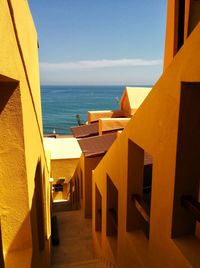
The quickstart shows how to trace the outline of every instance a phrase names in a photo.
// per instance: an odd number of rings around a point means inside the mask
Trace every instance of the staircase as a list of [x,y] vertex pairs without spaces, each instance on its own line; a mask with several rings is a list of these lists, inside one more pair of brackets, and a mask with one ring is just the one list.
[[52,210],[54,214],[54,212],[67,211],[72,210],[71,202],[70,201],[66,201],[62,200],[64,201],[55,202],[54,200]]
[[70,267],[75,268],[81,267],[80,268],[88,267],[86,268],[102,268],[107,267],[97,259],[95,259],[93,255],[92,240],[92,232],[91,219],[85,219],[81,210],[74,210],[70,211],[54,212],[53,215],[56,215],[57,219],[59,236],[60,242],[58,246],[52,246],[52,262],[51,268],[66,268]]
[[90,261],[85,261],[69,264],[53,265],[50,267],[55,268],[53,267],[58,268],[68,268],[66,267],[75,268],[103,268],[107,266],[105,266],[100,262],[98,262],[100,261],[95,259]]

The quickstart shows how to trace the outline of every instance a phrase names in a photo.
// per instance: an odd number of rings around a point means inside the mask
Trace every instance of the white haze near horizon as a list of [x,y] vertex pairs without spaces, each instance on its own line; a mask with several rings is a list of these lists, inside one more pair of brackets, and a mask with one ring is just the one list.
[[144,59],[131,58],[129,59],[126,58],[122,59],[109,59],[91,60],[68,62],[53,63],[45,62],[40,62],[40,70],[41,84],[64,85],[153,85],[157,81],[159,77],[162,73],[163,60],[159,59],[154,60]]

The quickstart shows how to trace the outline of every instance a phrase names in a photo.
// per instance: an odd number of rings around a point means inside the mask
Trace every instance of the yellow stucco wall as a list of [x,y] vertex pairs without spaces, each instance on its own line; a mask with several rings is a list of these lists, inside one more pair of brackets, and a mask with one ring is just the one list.
[[126,125],[130,119],[131,118],[100,118],[99,121],[99,135],[102,135],[103,133],[103,132],[116,130],[119,129],[123,129]]
[[73,159],[59,159],[51,160],[51,168],[52,178],[54,179],[54,183],[56,183],[59,178],[64,177],[66,178],[66,182],[69,182],[70,179],[73,175],[76,168],[77,164],[79,160],[79,158],[75,158]]
[[85,203],[84,208],[84,214],[86,218],[91,218],[92,216],[92,170],[94,170],[101,160],[102,158],[102,156],[98,156],[100,157],[94,157],[88,158],[84,157],[85,172],[84,173],[83,178],[84,184],[83,182],[84,188],[83,202]]
[[78,162],[75,172],[74,172],[72,180],[73,184],[75,184],[75,180],[79,179],[79,196],[80,208],[83,209],[84,216],[87,218],[91,218],[92,214],[92,170],[95,169],[98,164],[101,160],[103,156],[97,157],[86,158],[83,153],[80,159]]
[[88,111],[88,124],[90,124],[92,122],[97,121],[101,118],[114,118],[122,116],[125,116],[125,113],[124,115],[123,111],[118,110],[112,111],[113,110],[109,110],[105,111]]
[[[36,213],[37,194],[35,190],[36,176],[37,167],[41,166],[41,172],[40,179],[44,189],[47,189],[49,182],[49,172],[43,147],[42,136],[42,125],[39,75],[38,62],[38,57],[37,36],[28,5],[27,1],[22,0],[16,1],[7,0],[2,0],[0,11],[0,72],[1,80],[10,81],[6,77],[16,80],[17,84],[11,96],[7,96],[7,100],[1,112],[0,119],[4,124],[4,131],[5,139],[1,144],[1,154],[3,159],[0,163],[3,177],[1,178],[2,184],[2,197],[0,209],[3,248],[6,267],[13,267],[12,263],[16,263],[20,267],[39,267],[49,267],[49,239],[50,235],[47,223],[49,221],[47,213],[48,201],[47,192],[43,191],[44,230],[45,241],[45,247],[43,251],[38,248],[38,231]],[[8,180],[10,187],[5,188]],[[22,251],[26,251],[23,255]]]
[[45,151],[45,153],[47,165],[49,172],[50,174],[51,172],[51,152],[49,151]]
[[151,90],[151,88],[143,87],[126,87],[120,101],[120,110],[123,111],[126,116],[129,117],[133,116],[136,111],[142,103]]
[[70,190],[69,183],[73,175],[79,160],[79,158],[77,159],[59,159],[51,160],[51,173],[53,180],[54,178],[53,184],[59,183],[59,178],[66,178],[66,179],[63,185],[64,186],[63,191],[64,192],[53,192],[53,200],[69,199],[68,198],[69,192]]
[[[93,195],[93,238],[96,255],[104,259],[108,262],[117,263],[119,267],[137,267],[199,267],[200,261],[199,255],[200,243],[198,239],[193,236],[183,236],[178,239],[172,239],[172,231],[173,209],[177,146],[178,127],[181,87],[181,82],[200,82],[200,22],[191,34],[145,100],[106,154],[97,167],[94,172],[93,179],[93,193],[95,192],[95,185],[97,186],[102,197],[102,229],[101,234],[95,231],[95,196]],[[131,198],[128,196],[128,172],[133,165],[139,161],[139,155],[135,149],[135,157],[132,156],[128,161],[128,141],[130,140],[153,156],[153,169],[150,224],[150,236],[148,240],[139,227],[129,232],[126,231],[127,209],[127,201]],[[111,178],[118,191],[118,237],[115,239],[106,235],[107,197],[107,187],[106,185],[107,175]],[[137,180],[133,176],[130,180]]]
[[79,189],[80,203],[80,208],[84,210],[82,211],[85,211],[85,158],[83,154],[81,154],[81,156],[76,168],[76,169],[73,175],[73,183],[75,183],[75,179],[78,178],[80,187]]

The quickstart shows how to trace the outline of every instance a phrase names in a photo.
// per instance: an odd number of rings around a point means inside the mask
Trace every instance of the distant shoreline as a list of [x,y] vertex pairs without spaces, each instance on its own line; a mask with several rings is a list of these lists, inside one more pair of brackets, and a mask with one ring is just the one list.
[[48,84],[50,85],[47,84],[43,85],[43,84],[39,86],[44,87],[114,87],[116,86],[125,87],[123,88],[128,87],[152,87],[155,85],[126,85],[128,84],[124,85],[52,85]]
[[[82,122],[87,122],[87,115],[88,111],[97,110],[119,110],[121,104],[116,100],[120,100],[126,86],[104,86],[100,85],[94,86],[88,85],[90,86],[81,85],[83,86],[74,86],[76,85],[68,86],[61,85],[57,86],[51,85],[52,86],[45,85],[47,86],[41,86],[42,113],[43,125],[43,131],[44,135],[54,134],[53,132],[55,128],[55,134],[62,135],[72,135],[70,128],[78,125],[76,115],[79,114]],[[150,86],[135,86],[138,87],[152,87]]]

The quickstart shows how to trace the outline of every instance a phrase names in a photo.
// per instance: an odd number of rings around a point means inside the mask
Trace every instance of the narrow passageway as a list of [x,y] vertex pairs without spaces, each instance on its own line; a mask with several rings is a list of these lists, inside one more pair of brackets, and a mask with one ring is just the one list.
[[85,219],[81,210],[72,210],[74,211],[53,212],[57,217],[59,236],[60,242],[58,246],[52,246],[52,263],[51,268],[79,267],[96,268],[102,268],[106,266],[99,261],[100,260],[94,259],[92,245],[92,232],[91,219]]

